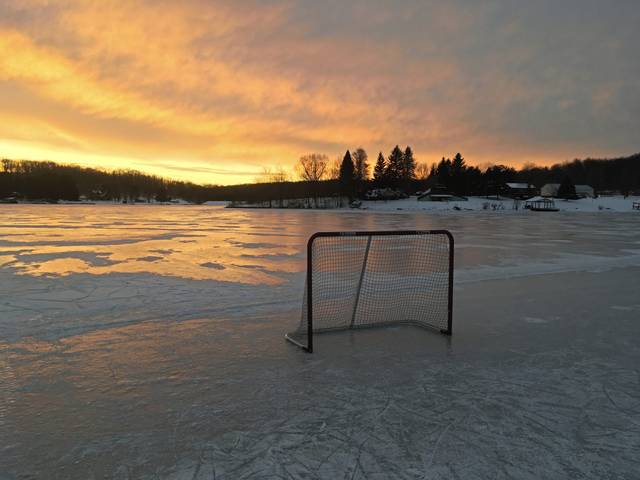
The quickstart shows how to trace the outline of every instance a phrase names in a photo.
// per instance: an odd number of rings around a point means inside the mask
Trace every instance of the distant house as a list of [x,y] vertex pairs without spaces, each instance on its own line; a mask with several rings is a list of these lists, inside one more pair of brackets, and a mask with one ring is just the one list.
[[[596,194],[592,186],[586,185],[575,185],[576,196],[580,198],[594,198]],[[541,197],[557,197],[560,184],[558,183],[550,183],[544,185],[541,190]]]
[[537,190],[535,186],[527,183],[520,183],[508,182],[503,185],[502,190],[502,194],[507,197],[515,199],[528,199],[538,194]]
[[594,188],[588,185],[575,185],[576,195],[581,198],[593,198],[595,197],[595,193]]

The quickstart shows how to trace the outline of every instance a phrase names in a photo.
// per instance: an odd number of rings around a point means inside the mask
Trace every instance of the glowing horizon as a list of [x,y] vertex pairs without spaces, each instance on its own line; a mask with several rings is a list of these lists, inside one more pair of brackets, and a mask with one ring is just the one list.
[[126,168],[198,183],[230,184],[252,182],[264,168],[282,167],[291,172],[299,156],[316,151],[334,158],[348,149],[364,146],[372,163],[380,150],[386,155],[394,145],[411,145],[419,162],[432,163],[461,151],[469,164],[544,165],[590,156],[619,156],[639,152],[640,62],[634,50],[635,27],[640,21],[640,6],[626,1],[609,7],[572,0],[559,5],[545,2],[489,2],[482,6],[465,2],[406,2],[399,6],[382,0],[342,2],[224,0],[172,2],[106,0],[98,3],[75,0],[5,0],[0,7],[0,157],[33,160],[46,160],[111,169]]

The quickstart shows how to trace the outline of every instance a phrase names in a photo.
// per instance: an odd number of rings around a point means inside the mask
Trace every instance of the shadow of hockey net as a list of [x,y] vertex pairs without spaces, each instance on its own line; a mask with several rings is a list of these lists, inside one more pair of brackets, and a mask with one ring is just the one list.
[[296,330],[287,334],[286,339],[309,351],[313,351],[313,335],[321,332],[403,324],[409,324],[436,330],[449,336],[452,332],[453,237],[447,230],[427,231],[337,232],[319,232],[310,237],[307,247],[307,273],[301,320]]

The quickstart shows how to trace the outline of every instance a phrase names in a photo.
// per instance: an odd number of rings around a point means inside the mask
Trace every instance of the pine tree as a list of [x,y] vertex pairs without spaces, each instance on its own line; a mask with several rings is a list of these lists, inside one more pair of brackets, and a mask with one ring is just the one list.
[[404,164],[404,156],[402,151],[397,144],[389,155],[386,170],[386,176],[389,182],[392,187],[398,187],[403,178]]
[[342,193],[350,199],[354,198],[355,190],[355,170],[353,161],[349,150],[347,150],[342,161],[340,168],[339,182],[340,182]]
[[385,159],[381,151],[379,154],[374,168],[374,172],[373,176],[376,186],[380,188],[385,186],[385,180],[386,164]]
[[461,155],[460,153],[457,153],[452,161],[452,171],[454,175],[462,173],[466,168],[466,164],[464,159]]
[[410,146],[407,146],[403,155],[403,179],[405,182],[409,182],[415,178],[415,172],[416,164],[413,152]]
[[574,183],[567,174],[563,179],[559,187],[556,195],[560,198],[568,199],[572,199],[576,198],[576,191]]
[[439,185],[448,189],[451,187],[451,160],[443,157],[436,168],[437,174],[438,183]]
[[466,173],[467,167],[464,159],[460,153],[457,153],[451,163],[451,183],[450,187],[455,193],[460,194],[467,194],[467,182]]

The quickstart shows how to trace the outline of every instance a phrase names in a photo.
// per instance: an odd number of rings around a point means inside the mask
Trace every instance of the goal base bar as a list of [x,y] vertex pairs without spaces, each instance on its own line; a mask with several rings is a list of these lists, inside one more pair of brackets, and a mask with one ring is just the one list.
[[[341,327],[320,329],[313,332],[315,334],[335,333],[351,331],[351,330],[380,329],[391,328],[389,327],[405,326],[416,327],[431,332],[436,332],[448,336],[452,336],[451,330],[441,329],[413,321],[405,321],[403,322],[399,322],[379,323],[371,325],[355,325],[351,327]],[[309,353],[313,353],[313,348],[295,339],[291,334],[288,333],[284,336],[287,341]]]
[[293,338],[288,334],[285,334],[285,339],[290,342],[294,345],[300,348],[309,353],[313,353],[313,348],[306,345],[304,345]]

